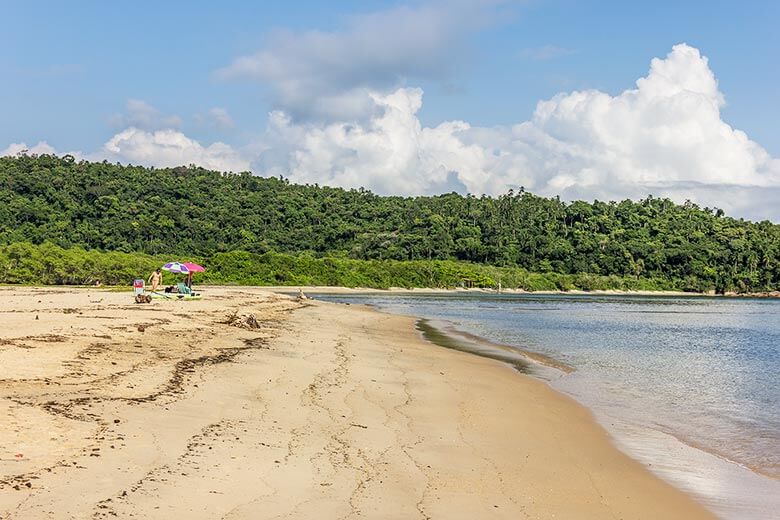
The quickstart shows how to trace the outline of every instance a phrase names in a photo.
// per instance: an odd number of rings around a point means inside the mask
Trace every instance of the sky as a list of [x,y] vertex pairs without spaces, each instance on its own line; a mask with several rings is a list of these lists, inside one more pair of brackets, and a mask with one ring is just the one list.
[[780,222],[780,30],[780,2],[638,2],[551,0],[482,0],[238,2],[165,1],[0,2],[3,19],[0,45],[0,156],[21,152],[71,154],[78,158],[157,166],[196,164],[213,169],[287,177],[294,182],[368,188],[382,194],[418,195],[453,191],[496,195],[522,187],[539,195],[588,200],[636,199],[652,194],[724,209],[732,216]]

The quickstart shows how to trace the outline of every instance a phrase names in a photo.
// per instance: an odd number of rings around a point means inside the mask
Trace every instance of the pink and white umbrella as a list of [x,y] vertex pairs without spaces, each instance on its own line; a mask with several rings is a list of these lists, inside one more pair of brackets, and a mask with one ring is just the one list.
[[182,264],[182,265],[186,267],[190,273],[199,272],[204,272],[205,268],[197,264],[190,262],[186,262]]

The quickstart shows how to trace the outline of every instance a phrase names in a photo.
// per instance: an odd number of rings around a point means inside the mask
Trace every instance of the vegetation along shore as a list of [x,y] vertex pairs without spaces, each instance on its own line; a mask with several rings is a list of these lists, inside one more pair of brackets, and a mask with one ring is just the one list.
[[756,223],[724,216],[722,211],[650,197],[640,201],[566,203],[558,199],[537,197],[521,189],[496,198],[451,194],[429,197],[379,196],[367,191],[291,184],[287,180],[216,172],[195,167],[160,169],[76,161],[69,156],[22,156],[0,158],[0,283],[49,284],[87,284],[99,279],[104,283],[122,284],[174,257],[182,257],[209,265],[202,282],[250,285],[337,285],[349,287],[501,287],[528,290],[668,290],[695,292],[763,293],[780,287],[780,226],[767,221]]

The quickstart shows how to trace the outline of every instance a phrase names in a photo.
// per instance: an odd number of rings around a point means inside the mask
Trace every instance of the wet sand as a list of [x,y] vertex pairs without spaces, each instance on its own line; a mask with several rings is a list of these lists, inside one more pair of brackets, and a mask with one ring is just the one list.
[[[298,301],[260,289],[207,288],[203,301],[160,301],[134,305],[130,293],[62,288],[0,288],[0,518],[477,518],[713,518],[701,506],[617,450],[587,410],[543,384],[496,361],[438,347],[423,340],[413,318],[386,315],[363,307]],[[250,312],[257,318],[257,328],[241,328],[225,323]]]

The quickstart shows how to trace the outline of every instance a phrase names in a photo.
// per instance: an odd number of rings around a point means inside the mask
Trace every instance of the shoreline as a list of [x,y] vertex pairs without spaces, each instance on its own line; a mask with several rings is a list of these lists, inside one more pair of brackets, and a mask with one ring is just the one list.
[[[417,318],[418,328],[426,339],[443,348],[453,349],[496,361],[515,369],[519,374],[545,382],[556,392],[571,398],[589,410],[595,419],[610,435],[615,446],[632,458],[646,464],[654,474],[687,493],[692,495],[713,509],[715,513],[726,514],[728,518],[763,518],[763,512],[778,506],[780,502],[758,498],[776,496],[780,479],[775,475],[730,458],[726,455],[678,434],[624,421],[611,414],[604,416],[604,410],[591,403],[584,402],[575,394],[556,384],[563,378],[577,370],[552,358],[522,349],[501,344],[462,330],[447,321],[438,322],[424,318]],[[706,479],[696,475],[696,468],[718,475],[718,479],[728,479],[732,481],[731,485],[722,489],[723,496],[712,495],[703,483]],[[683,469],[682,465],[670,461],[683,456],[682,452],[689,462],[695,461],[694,466]],[[515,356],[505,354],[505,350],[514,351]],[[671,452],[677,453],[671,460],[667,458]],[[750,496],[755,503],[745,501],[746,496]],[[742,489],[742,494],[734,494],[736,488]],[[435,333],[428,337],[431,328]],[[757,507],[758,514],[752,510]]]
[[[731,298],[738,299],[746,298],[761,299],[780,299],[780,290],[767,292],[745,293],[728,292],[723,294],[677,291],[641,291],[612,289],[606,290],[553,290],[529,291],[522,289],[504,288],[500,290],[489,288],[468,288],[454,287],[450,288],[422,287],[407,288],[399,287],[391,287],[386,289],[365,287],[291,285],[218,285],[203,283],[197,285],[198,289],[221,288],[254,289],[289,295],[294,295],[300,289],[307,293],[334,294],[417,294],[421,295],[432,294],[489,294],[530,295],[619,296],[640,296],[681,297],[727,299]],[[133,290],[130,286],[117,286],[109,285],[97,287],[89,285],[48,285],[0,284],[0,288],[37,288],[46,287],[64,289],[89,290],[101,290],[121,292],[129,292]]]
[[307,293],[334,294],[417,294],[421,295],[432,294],[491,294],[498,295],[502,294],[519,295],[565,295],[588,296],[653,296],[676,297],[717,298],[742,298],[771,299],[780,298],[780,291],[753,293],[737,293],[715,294],[695,292],[673,291],[641,291],[619,290],[597,290],[587,291],[583,290],[557,291],[528,291],[521,289],[502,288],[500,292],[496,289],[478,288],[407,288],[393,287],[386,289],[367,288],[363,287],[319,286],[292,285],[290,286],[257,286],[259,288],[283,294],[294,294],[300,289]]
[[[132,304],[126,293],[64,289],[1,289],[0,313],[11,325],[0,333],[0,361],[5,368],[0,384],[0,405],[6,420],[0,423],[0,518],[40,518],[48,515],[106,517],[268,518],[286,515],[296,517],[445,518],[514,517],[549,518],[715,518],[702,505],[649,472],[645,466],[620,452],[586,408],[537,379],[521,376],[494,361],[429,345],[415,328],[413,318],[385,314],[364,307],[294,301],[263,289],[212,288],[204,300]],[[258,328],[238,328],[225,323],[231,312],[255,314]]]
[[[441,347],[469,353],[498,362],[511,368],[521,375],[545,382],[556,392],[574,399],[592,413],[595,420],[609,432],[615,446],[632,458],[648,466],[655,475],[696,498],[727,518],[763,519],[766,512],[780,507],[780,500],[771,497],[780,497],[780,480],[777,475],[729,457],[727,453],[710,449],[692,439],[673,432],[626,420],[589,399],[585,399],[564,384],[566,376],[577,370],[548,356],[525,349],[498,343],[464,330],[444,319],[431,319],[412,314],[407,310],[400,314],[417,320],[417,328],[426,339]],[[380,312],[393,314],[393,311],[365,303],[369,307]],[[334,295],[364,294],[361,292],[338,292]],[[340,304],[357,305],[353,303],[336,300]],[[680,462],[681,458],[688,461],[691,465]],[[717,487],[722,495],[713,492]],[[367,294],[388,294],[371,292]]]
[[[549,356],[521,348],[494,342],[486,338],[460,329],[448,322],[413,316],[416,321],[416,327],[426,340],[438,346],[472,354],[506,364],[515,369],[518,373],[548,382],[554,390],[570,395],[565,391],[552,386],[556,379],[575,372],[577,369]],[[758,475],[776,481],[780,481],[780,476],[769,472],[760,467],[754,467],[746,463],[729,458],[726,454],[708,448],[694,439],[668,431],[659,431],[694,449],[704,452],[726,462],[746,469]],[[388,312],[381,309],[375,309],[381,312]],[[550,374],[551,369],[554,373]]]
[[416,327],[423,335],[426,340],[439,346],[470,353],[508,364],[522,374],[532,374],[531,365],[541,366],[568,375],[576,370],[574,368],[558,360],[540,353],[494,342],[474,334],[461,330],[449,325],[443,327],[438,323],[433,323],[431,319],[415,317],[416,321]]

